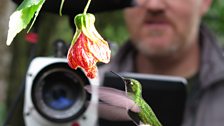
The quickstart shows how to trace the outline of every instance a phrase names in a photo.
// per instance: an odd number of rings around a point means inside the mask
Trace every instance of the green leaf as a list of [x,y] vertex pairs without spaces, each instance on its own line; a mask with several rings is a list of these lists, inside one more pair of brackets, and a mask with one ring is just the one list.
[[[24,0],[21,4],[16,10],[10,17],[9,23],[9,27],[7,39],[6,44],[9,46],[13,40],[16,35],[21,31],[27,27],[27,26],[30,22],[33,17],[34,17],[33,21],[28,31],[30,30],[36,19],[43,4],[44,4],[45,0]],[[35,14],[35,18],[34,16]]]

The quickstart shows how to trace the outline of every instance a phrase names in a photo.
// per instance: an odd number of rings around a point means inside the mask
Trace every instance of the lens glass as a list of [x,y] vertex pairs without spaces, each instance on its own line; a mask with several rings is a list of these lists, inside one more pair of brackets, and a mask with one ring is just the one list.
[[80,90],[75,83],[76,81],[70,77],[66,73],[62,72],[56,72],[46,77],[43,81],[44,83],[42,95],[44,101],[46,105],[53,109],[58,110],[65,110],[69,108],[74,104],[75,104],[76,100],[79,96],[79,90]]

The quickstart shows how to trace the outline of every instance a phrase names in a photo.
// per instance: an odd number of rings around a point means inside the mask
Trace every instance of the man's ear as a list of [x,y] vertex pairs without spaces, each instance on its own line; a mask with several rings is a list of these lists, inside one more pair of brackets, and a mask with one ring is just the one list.
[[202,0],[201,3],[202,1],[201,11],[201,15],[205,15],[210,8],[211,4],[212,4],[213,0]]

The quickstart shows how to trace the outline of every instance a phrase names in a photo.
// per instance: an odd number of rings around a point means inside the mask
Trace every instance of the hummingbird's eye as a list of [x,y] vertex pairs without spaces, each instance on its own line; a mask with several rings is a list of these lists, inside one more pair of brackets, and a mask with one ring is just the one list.
[[125,79],[125,81],[128,85],[129,84],[133,85],[130,79]]

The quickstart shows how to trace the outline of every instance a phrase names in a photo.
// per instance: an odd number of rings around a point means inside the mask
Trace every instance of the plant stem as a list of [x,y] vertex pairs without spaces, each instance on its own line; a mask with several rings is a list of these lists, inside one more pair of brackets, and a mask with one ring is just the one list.
[[62,16],[62,10],[64,2],[64,0],[61,0],[60,10],[59,11],[59,15]]
[[84,9],[83,15],[84,13],[85,15],[87,11],[91,2],[91,0],[88,0],[88,1]]

